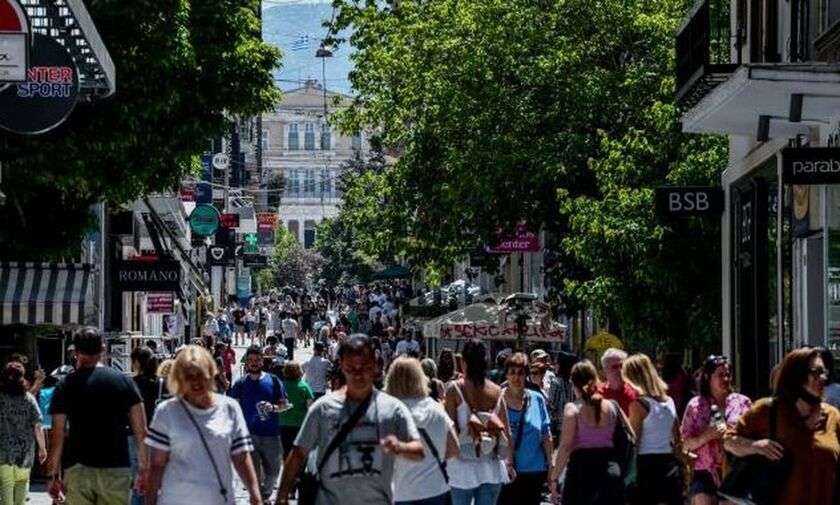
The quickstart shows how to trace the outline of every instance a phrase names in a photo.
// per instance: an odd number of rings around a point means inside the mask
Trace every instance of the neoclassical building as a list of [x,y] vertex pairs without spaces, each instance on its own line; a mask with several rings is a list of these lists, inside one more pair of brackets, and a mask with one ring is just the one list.
[[338,187],[338,179],[342,166],[358,152],[368,147],[361,136],[345,137],[330,126],[327,118],[337,96],[339,103],[338,107],[348,107],[352,97],[326,90],[314,80],[304,82],[303,87],[284,92],[282,99],[274,111],[263,116],[262,125],[262,140],[264,180],[269,181],[278,174],[284,178],[285,186],[278,210],[279,219],[288,230],[294,234],[305,248],[311,247],[315,240],[316,227],[323,219],[337,214],[342,195]]

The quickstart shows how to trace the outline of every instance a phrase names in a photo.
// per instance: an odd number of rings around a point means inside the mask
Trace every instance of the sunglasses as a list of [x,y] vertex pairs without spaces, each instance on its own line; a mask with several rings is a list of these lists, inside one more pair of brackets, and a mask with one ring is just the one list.
[[826,377],[828,377],[828,371],[826,368],[822,367],[811,367],[808,371],[811,376],[815,378]]
[[706,358],[704,365],[707,366],[717,366],[725,364],[728,364],[729,360],[726,356],[718,355],[711,355]]

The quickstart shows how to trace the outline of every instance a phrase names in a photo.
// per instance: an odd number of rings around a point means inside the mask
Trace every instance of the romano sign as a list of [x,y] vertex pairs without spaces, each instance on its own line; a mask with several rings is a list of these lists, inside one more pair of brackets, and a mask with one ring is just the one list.
[[786,184],[807,185],[812,184],[840,184],[840,147],[807,147],[805,148],[788,148],[782,149],[783,181]]
[[144,291],[149,292],[176,291],[180,288],[182,267],[178,261],[121,261],[115,263],[113,270],[113,280],[118,291]]

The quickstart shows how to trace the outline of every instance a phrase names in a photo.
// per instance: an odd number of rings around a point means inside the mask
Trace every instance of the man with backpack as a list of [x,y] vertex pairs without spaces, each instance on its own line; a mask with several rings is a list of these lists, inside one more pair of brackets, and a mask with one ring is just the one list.
[[277,376],[263,371],[264,354],[259,345],[253,345],[246,350],[246,374],[239,378],[230,389],[229,395],[239,401],[245,420],[253,441],[254,449],[252,456],[260,484],[260,491],[264,502],[270,498],[280,473],[283,450],[281,441],[278,413],[288,405],[285,388]]

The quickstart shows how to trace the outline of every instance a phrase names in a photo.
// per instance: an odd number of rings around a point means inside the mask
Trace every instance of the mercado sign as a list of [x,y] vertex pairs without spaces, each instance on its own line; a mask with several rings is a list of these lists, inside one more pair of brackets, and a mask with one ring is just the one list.
[[[441,324],[440,329],[440,338],[457,339],[463,339],[478,338],[488,340],[513,340],[518,338],[519,331],[516,325],[510,324],[501,325],[497,324],[453,323],[455,324]],[[565,328],[557,328],[528,325],[525,329],[523,335],[526,340],[537,341],[561,341],[565,339]]]
[[840,184],[840,147],[806,147],[802,148],[782,148],[783,182],[786,184],[806,185],[815,184]]
[[113,280],[118,291],[144,291],[148,292],[177,291],[180,287],[182,270],[179,261],[116,261],[113,270]]
[[53,129],[62,123],[69,115],[75,106],[79,90],[79,74],[72,57],[66,48],[50,37],[35,33],[25,81],[8,87],[0,92],[0,127],[15,133],[24,134],[39,134]]

